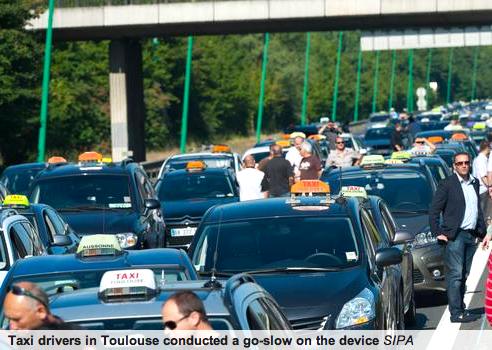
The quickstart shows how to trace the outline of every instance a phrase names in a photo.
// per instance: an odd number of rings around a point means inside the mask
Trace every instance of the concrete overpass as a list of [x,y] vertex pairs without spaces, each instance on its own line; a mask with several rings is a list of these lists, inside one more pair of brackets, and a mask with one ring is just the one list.
[[[54,41],[110,39],[110,93],[113,159],[121,159],[128,150],[132,150],[136,160],[145,160],[144,133],[145,110],[143,96],[141,45],[138,40],[143,37],[189,35],[278,32],[297,31],[363,30],[435,27],[479,26],[492,24],[492,0],[291,0],[276,0],[182,1],[154,0],[152,4],[140,4],[143,0],[125,0],[128,5],[111,6],[123,0],[56,0],[61,7],[55,10],[53,26]],[[47,25],[47,13],[43,13],[40,17],[32,21],[28,28],[35,31],[44,31]],[[98,3],[105,5],[88,7],[82,5]]]

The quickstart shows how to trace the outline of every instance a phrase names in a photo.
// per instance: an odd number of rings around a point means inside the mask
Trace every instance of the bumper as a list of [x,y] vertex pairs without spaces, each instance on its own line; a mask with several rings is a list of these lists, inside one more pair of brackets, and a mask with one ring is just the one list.
[[414,267],[413,271],[414,289],[417,291],[432,290],[438,290],[445,291],[446,287],[444,275],[443,247],[436,243],[419,248],[412,249]]

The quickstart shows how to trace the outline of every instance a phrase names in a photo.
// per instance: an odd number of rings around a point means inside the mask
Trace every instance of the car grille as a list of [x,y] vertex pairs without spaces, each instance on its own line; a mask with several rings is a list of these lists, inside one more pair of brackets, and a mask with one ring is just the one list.
[[416,283],[420,283],[424,282],[424,277],[420,270],[414,268],[413,271],[413,280],[414,284]]
[[185,217],[165,219],[166,227],[167,246],[185,246],[190,244],[194,236],[190,236],[172,237],[171,234],[171,229],[176,228],[196,227],[200,224],[201,217],[195,217],[183,216]]
[[327,321],[328,317],[314,317],[310,318],[305,318],[294,320],[290,320],[290,322],[294,330],[300,329],[317,330],[321,328],[324,328],[325,324]]

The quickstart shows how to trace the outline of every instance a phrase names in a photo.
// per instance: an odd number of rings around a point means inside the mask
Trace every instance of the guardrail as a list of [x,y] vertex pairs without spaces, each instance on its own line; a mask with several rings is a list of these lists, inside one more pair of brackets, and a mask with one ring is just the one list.
[[[214,2],[218,0],[55,0],[55,7],[67,8],[74,7],[84,7],[107,6],[137,5],[157,4],[166,3],[174,3],[197,2]],[[238,1],[236,0],[219,0],[222,1]]]

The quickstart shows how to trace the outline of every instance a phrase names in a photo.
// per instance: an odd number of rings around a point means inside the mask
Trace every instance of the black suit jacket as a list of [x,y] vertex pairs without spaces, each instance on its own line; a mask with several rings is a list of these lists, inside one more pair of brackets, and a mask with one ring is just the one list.
[[[454,240],[463,220],[465,212],[465,200],[462,188],[457,175],[453,174],[440,183],[434,196],[429,212],[429,216],[431,232],[436,235],[445,234],[450,240]],[[480,204],[479,189],[479,181],[475,178],[473,184],[477,197],[477,208],[478,216],[474,234],[476,237],[483,238],[486,232],[486,227]],[[442,212],[442,226],[440,223],[440,216]]]

